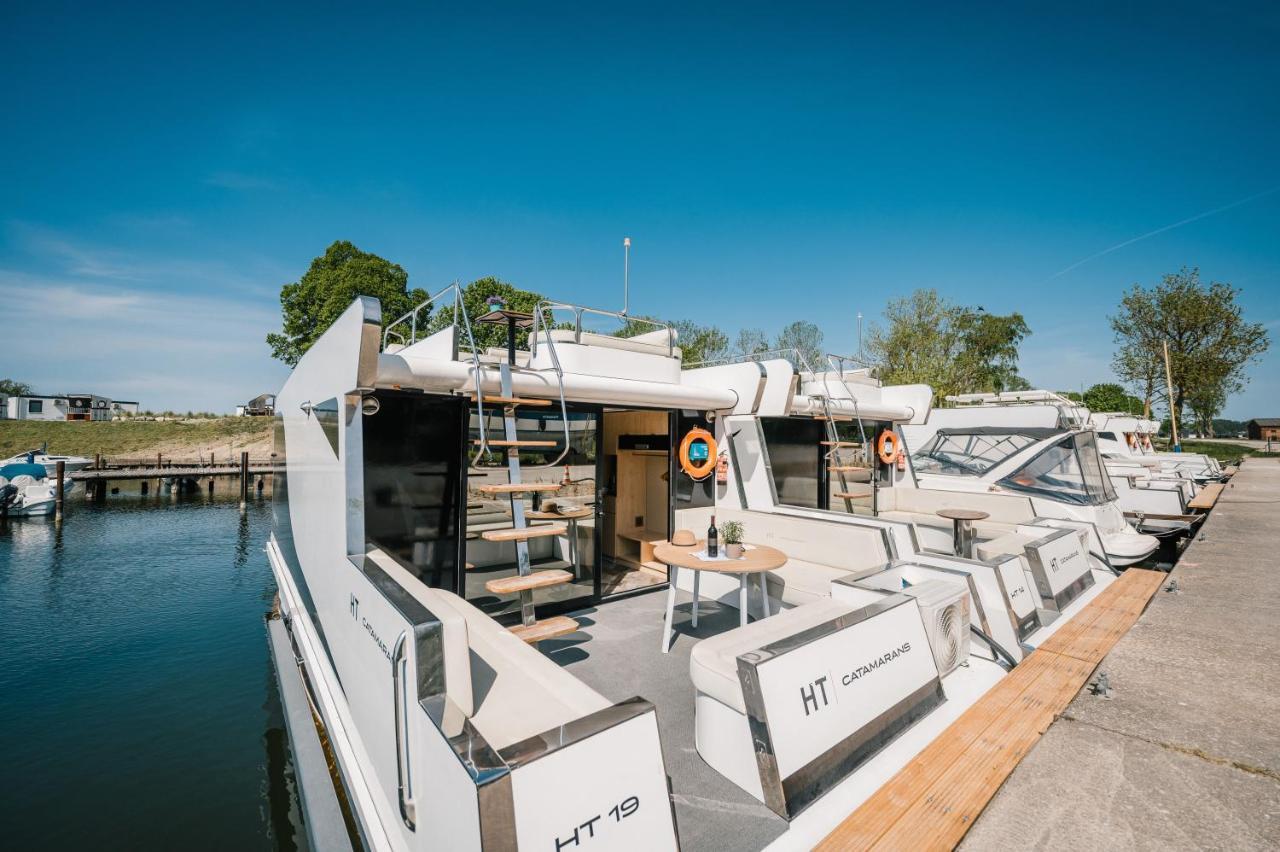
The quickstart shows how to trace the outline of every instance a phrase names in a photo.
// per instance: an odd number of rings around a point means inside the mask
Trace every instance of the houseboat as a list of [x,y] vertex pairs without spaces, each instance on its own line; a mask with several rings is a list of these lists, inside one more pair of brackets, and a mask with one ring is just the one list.
[[[587,330],[591,321],[627,321],[622,314],[557,303],[470,317],[454,285],[385,328],[378,301],[361,296],[304,355],[277,396],[273,531],[267,547],[290,651],[275,658],[280,671],[298,667],[347,812],[351,844],[372,849],[716,849],[810,849],[1116,576],[1093,520],[1048,515],[1035,495],[918,487],[902,432],[930,420],[932,390],[925,386],[885,387],[833,355],[826,365],[805,364],[797,353],[686,366],[675,330],[663,325],[629,338]],[[952,538],[945,513],[977,507],[989,516]],[[723,529],[744,551],[732,559],[709,546]],[[501,329],[506,346],[476,345],[481,323]]]

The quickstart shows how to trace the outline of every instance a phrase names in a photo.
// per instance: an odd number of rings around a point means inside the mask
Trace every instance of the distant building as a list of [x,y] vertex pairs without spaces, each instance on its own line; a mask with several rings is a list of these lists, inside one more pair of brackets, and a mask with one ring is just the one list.
[[137,413],[139,404],[133,401],[115,401],[106,397],[90,393],[77,393],[58,395],[41,395],[37,394],[11,395],[4,399],[3,415],[6,419],[56,421],[110,421],[116,414]]
[[270,416],[274,415],[275,398],[274,394],[262,394],[242,405],[236,406],[236,416]]
[[1258,418],[1247,421],[1247,435],[1249,439],[1258,440],[1280,441],[1280,418]]

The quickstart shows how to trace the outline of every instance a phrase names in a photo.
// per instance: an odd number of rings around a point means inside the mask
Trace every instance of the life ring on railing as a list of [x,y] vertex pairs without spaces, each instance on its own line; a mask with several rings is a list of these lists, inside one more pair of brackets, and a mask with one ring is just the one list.
[[[713,435],[708,430],[696,426],[688,432],[681,441],[678,457],[682,470],[695,480],[707,478],[715,469],[717,464],[717,446]],[[700,443],[701,447],[695,447]]]
[[877,452],[880,459],[884,464],[893,464],[897,457],[899,452],[899,442],[896,434],[892,431],[883,431],[877,442]]

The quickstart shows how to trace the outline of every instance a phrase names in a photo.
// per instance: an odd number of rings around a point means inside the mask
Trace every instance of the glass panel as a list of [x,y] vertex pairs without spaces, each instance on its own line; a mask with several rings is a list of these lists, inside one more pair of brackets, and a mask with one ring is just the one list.
[[1039,439],[1019,434],[971,433],[940,431],[923,447],[912,455],[912,463],[917,473],[968,476],[981,476],[1012,456],[1036,443]]
[[365,499],[364,523],[366,541],[393,556],[427,585],[454,591],[457,587],[457,548],[462,447],[460,399],[380,390],[374,393],[379,405],[366,407],[362,413]]
[[1101,501],[1089,489],[1075,449],[1075,436],[1070,435],[1041,452],[1026,465],[1000,481],[999,485],[1013,490],[1073,503],[1090,504]]
[[760,420],[778,503],[808,508],[826,508],[820,504],[824,459],[827,449],[821,442],[826,439],[825,423],[813,419],[771,417]]
[[334,453],[335,458],[340,458],[339,445],[339,406],[336,398],[331,398],[313,406],[312,414],[322,429]]
[[1075,436],[1077,450],[1088,490],[1094,503],[1108,502],[1116,499],[1116,494],[1101,459],[1096,439],[1091,433],[1085,432]]
[[[480,422],[473,405],[470,409],[468,447],[473,457],[467,471],[465,596],[474,604],[494,617],[520,612],[520,594],[496,594],[485,589],[486,582],[518,575],[516,543],[488,541],[481,537],[485,531],[511,529],[515,502],[519,501],[529,527],[556,525],[566,527],[566,534],[528,539],[531,572],[555,569],[570,571],[573,581],[533,590],[534,605],[559,605],[594,595],[596,554],[595,505],[598,413],[592,408],[568,406],[570,449],[554,467],[544,467],[559,457],[564,448],[565,422],[558,403],[546,408],[519,407],[515,409],[517,440],[555,442],[553,447],[519,447],[522,483],[556,484],[557,490],[510,494],[494,494],[481,491],[482,486],[507,484],[511,481],[503,449],[496,448],[486,457],[473,456],[480,436]],[[488,440],[505,440],[503,408],[485,407],[485,432]]]
[[877,464],[875,447],[880,433],[893,427],[891,422],[864,420],[860,428],[857,421],[840,421],[835,424],[840,444],[827,458],[830,508],[869,516],[873,514],[873,492],[872,479],[878,477],[882,488],[888,483],[888,468]]

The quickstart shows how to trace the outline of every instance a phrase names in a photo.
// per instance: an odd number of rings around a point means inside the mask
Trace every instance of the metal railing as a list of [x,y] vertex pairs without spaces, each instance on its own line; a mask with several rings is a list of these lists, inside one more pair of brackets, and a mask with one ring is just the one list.
[[631,316],[626,313],[593,308],[561,302],[553,302],[545,300],[538,303],[534,311],[534,325],[530,335],[530,353],[536,355],[540,326],[547,332],[546,336],[548,343],[553,346],[550,333],[554,323],[541,320],[545,311],[554,321],[554,312],[558,310],[572,311],[574,315],[574,343],[580,343],[583,331],[582,320],[584,314],[612,317],[623,321],[648,324],[667,331],[668,345],[668,357],[674,357],[676,336],[675,329],[668,323],[646,317]]
[[[452,321],[449,325],[456,330],[460,318],[469,343],[471,366],[475,390],[480,433],[480,445],[476,456],[490,454],[485,423],[482,378],[482,367],[471,324],[463,299],[463,288],[455,281],[431,296],[404,315],[387,325],[383,333],[382,349],[385,350],[391,336],[399,338],[401,345],[412,345],[417,342],[418,318],[422,311],[447,294],[454,296]],[[407,344],[403,333],[393,330],[407,321],[410,323],[410,337]],[[457,348],[455,336],[455,353]]]

